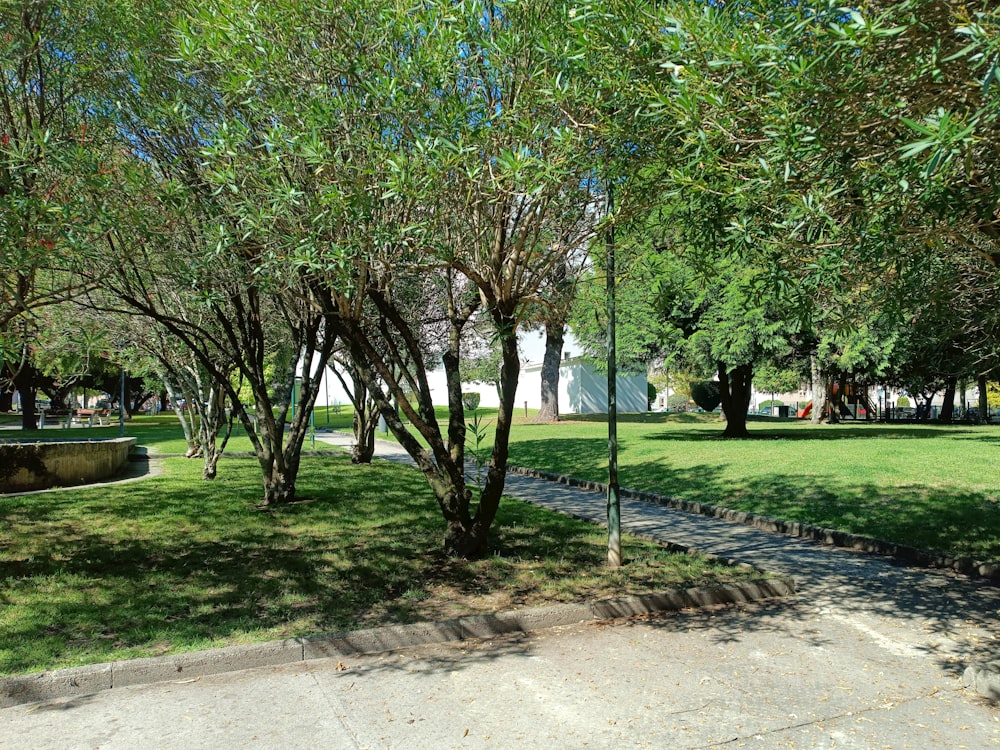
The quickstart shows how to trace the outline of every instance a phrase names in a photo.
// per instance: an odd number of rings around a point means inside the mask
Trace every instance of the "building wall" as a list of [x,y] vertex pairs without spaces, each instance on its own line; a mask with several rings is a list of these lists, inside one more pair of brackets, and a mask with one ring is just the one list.
[[[578,358],[562,365],[560,376],[560,413],[592,414],[608,412],[608,389],[607,374],[599,372],[587,361]],[[622,412],[644,412],[648,410],[646,375],[617,374],[616,389],[617,411]]]
[[[582,358],[564,360],[560,370],[559,403],[560,413],[607,413],[607,377]],[[647,384],[645,375],[618,374],[617,383],[617,405],[620,412],[634,412],[647,411]],[[538,409],[541,404],[541,367],[535,363],[522,366],[515,401],[515,409]],[[318,406],[341,404],[350,407],[350,398],[334,374],[328,372],[321,386],[317,401]],[[495,387],[490,384],[463,383],[463,392],[476,392],[480,394],[480,405],[489,408],[499,407],[499,396]],[[428,372],[428,380],[434,405],[447,405],[447,389],[444,370]]]

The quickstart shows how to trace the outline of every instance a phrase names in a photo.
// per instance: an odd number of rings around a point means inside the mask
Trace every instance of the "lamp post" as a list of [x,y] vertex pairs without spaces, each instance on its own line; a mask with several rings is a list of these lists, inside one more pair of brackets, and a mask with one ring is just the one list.
[[121,365],[120,382],[120,388],[119,401],[120,399],[119,429],[120,437],[124,437],[125,433],[125,369],[124,364]]
[[620,567],[622,563],[620,525],[620,493],[617,462],[617,377],[616,354],[616,303],[615,280],[615,245],[613,217],[613,195],[611,186],[608,185],[608,209],[609,224],[607,236],[607,309],[608,411],[609,480],[608,485],[607,514],[609,535],[608,548],[608,566],[615,568]]
[[328,387],[329,379],[329,370],[325,367],[323,371],[323,379],[325,394],[326,425],[329,426],[330,422],[330,412],[329,391]]

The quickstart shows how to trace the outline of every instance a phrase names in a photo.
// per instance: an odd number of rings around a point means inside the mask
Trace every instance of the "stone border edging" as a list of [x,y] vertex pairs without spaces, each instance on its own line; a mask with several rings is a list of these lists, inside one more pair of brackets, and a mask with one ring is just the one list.
[[[1000,585],[1000,562],[981,562],[970,558],[937,553],[861,535],[730,509],[715,505],[690,501],[654,493],[621,488],[621,496],[689,512],[744,524],[762,530],[820,542],[833,546],[849,548],[894,558],[923,567],[944,568],[972,577],[982,577]],[[607,493],[607,485],[601,483],[523,467],[508,466],[508,471],[518,475],[552,481],[569,486]]]
[[202,676],[308,660],[372,654],[423,645],[494,637],[506,634],[654,613],[711,606],[753,602],[792,595],[795,591],[793,579],[785,577],[775,577],[762,581],[674,590],[577,604],[563,604],[483,615],[470,615],[447,621],[401,625],[170,655],[104,663],[21,676],[0,678],[0,708],[64,697],[73,697],[121,687],[165,681],[185,682]]
[[963,674],[963,686],[973,690],[984,697],[1000,701],[1000,660],[986,663],[975,663],[967,667]]

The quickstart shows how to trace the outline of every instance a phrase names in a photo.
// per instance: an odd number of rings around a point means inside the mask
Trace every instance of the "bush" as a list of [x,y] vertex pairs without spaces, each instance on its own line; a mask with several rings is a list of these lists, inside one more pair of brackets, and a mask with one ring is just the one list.
[[771,408],[777,406],[784,406],[784,402],[778,399],[772,400],[767,400],[760,403],[758,408],[762,410]]
[[657,390],[655,386],[651,383],[647,381],[647,397],[648,407],[651,408],[655,404],[657,396]]
[[910,406],[910,399],[906,396],[900,396],[896,402],[896,406],[905,408]]
[[463,405],[466,410],[474,411],[478,408],[481,398],[481,394],[477,392],[467,392],[462,394],[462,399]]
[[691,397],[698,406],[705,411],[710,412],[715,410],[721,404],[720,385],[717,381],[697,381],[691,383]]
[[667,400],[667,405],[671,410],[678,411],[684,411],[688,408],[690,399],[687,395],[680,393],[672,393]]

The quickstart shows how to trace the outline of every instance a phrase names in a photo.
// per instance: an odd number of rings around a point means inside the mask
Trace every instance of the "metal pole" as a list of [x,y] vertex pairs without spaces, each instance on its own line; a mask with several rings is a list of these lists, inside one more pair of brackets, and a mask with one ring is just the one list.
[[329,392],[328,388],[329,378],[329,370],[325,366],[323,373],[323,379],[325,392],[326,410],[326,425],[330,425],[330,413]]
[[121,367],[120,384],[120,413],[119,420],[120,436],[124,438],[125,432],[125,371],[124,366]]
[[[618,479],[617,454],[617,379],[616,352],[616,307],[615,284],[615,243],[613,218],[611,219],[607,235],[607,310],[608,318],[607,341],[608,375],[608,419],[609,473],[607,508],[607,514],[609,535],[608,546],[608,565],[614,568],[622,565],[620,523],[620,491]],[[608,216],[612,218],[614,206],[612,187],[608,185]]]

